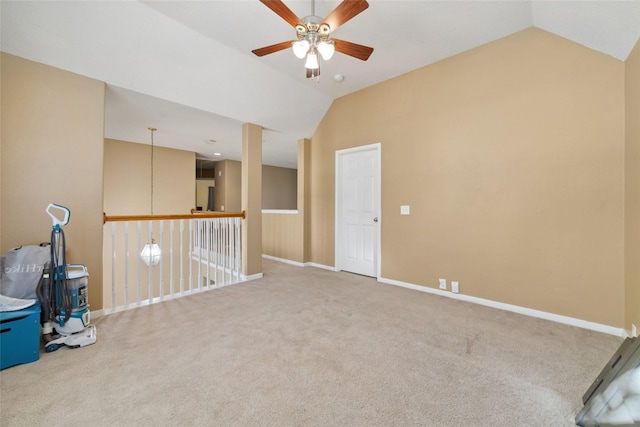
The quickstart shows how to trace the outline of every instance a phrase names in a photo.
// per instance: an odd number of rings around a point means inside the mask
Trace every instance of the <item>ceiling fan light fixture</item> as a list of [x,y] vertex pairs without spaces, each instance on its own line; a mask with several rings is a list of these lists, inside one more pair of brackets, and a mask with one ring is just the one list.
[[293,51],[296,57],[300,59],[303,59],[307,53],[310,45],[308,40],[304,39],[303,40],[299,40],[292,43],[292,45]]
[[317,52],[313,47],[309,52],[307,56],[307,59],[305,64],[305,68],[314,70],[319,68],[317,53]]
[[319,76],[320,72],[318,53],[325,62],[332,57],[336,50],[341,53],[361,60],[366,62],[373,51],[373,48],[342,40],[330,40],[331,34],[341,26],[365,10],[369,7],[367,0],[342,0],[325,18],[315,15],[315,0],[311,0],[311,15],[300,18],[289,7],[285,5],[283,0],[259,0],[290,25],[294,27],[296,31],[297,40],[285,41],[261,48],[252,50],[255,55],[260,57],[287,49],[291,47],[297,58],[302,59],[306,58],[305,68],[307,78]]
[[330,34],[331,30],[330,26],[326,23],[321,23],[318,29],[318,33],[323,36],[327,36]]
[[335,43],[331,40],[327,41],[320,41],[317,46],[317,49],[325,61],[331,59],[335,51]]

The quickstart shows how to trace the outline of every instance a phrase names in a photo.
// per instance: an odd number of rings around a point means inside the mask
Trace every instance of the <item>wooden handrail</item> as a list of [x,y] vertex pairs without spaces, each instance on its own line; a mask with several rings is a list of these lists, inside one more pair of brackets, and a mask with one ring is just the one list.
[[103,211],[103,223],[118,221],[136,221],[159,220],[169,220],[211,218],[240,218],[245,219],[245,211],[239,212],[221,212],[199,211],[192,209],[190,214],[178,214],[156,215],[132,215],[108,216]]

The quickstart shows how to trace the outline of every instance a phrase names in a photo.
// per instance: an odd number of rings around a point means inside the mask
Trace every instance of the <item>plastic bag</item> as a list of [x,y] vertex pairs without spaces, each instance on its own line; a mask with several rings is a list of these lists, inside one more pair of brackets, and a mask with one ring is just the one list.
[[36,299],[36,288],[42,274],[42,271],[45,263],[50,260],[50,245],[45,243],[38,246],[33,245],[16,247],[11,249],[1,256],[0,261],[0,294],[16,298],[27,299]]

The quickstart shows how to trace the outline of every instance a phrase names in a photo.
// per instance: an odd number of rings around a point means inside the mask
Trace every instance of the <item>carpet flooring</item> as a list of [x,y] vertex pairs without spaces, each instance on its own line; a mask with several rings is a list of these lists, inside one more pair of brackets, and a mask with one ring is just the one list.
[[167,426],[172,425],[245,426],[573,426],[582,395],[623,340],[616,337],[561,324],[380,283],[371,278],[313,268],[302,268],[264,259],[264,278],[94,319],[99,341],[89,347],[41,353],[39,361],[0,371],[0,425],[5,426]]

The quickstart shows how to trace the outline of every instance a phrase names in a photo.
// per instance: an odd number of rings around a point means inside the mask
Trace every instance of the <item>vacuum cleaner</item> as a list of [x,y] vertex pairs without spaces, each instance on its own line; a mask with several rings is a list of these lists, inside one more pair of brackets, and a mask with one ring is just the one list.
[[[70,211],[66,207],[55,204],[49,204],[45,212],[52,218],[53,228],[51,235],[51,258],[44,266],[42,275],[36,289],[36,294],[41,306],[41,318],[42,332],[46,352],[54,352],[62,345],[74,348],[82,347],[95,343],[97,339],[97,334],[95,326],[90,324],[90,314],[88,300],[88,273],[85,265],[79,264],[66,264],[66,246],[64,233],[62,227],[69,223]],[[58,216],[53,212],[57,211]]]

